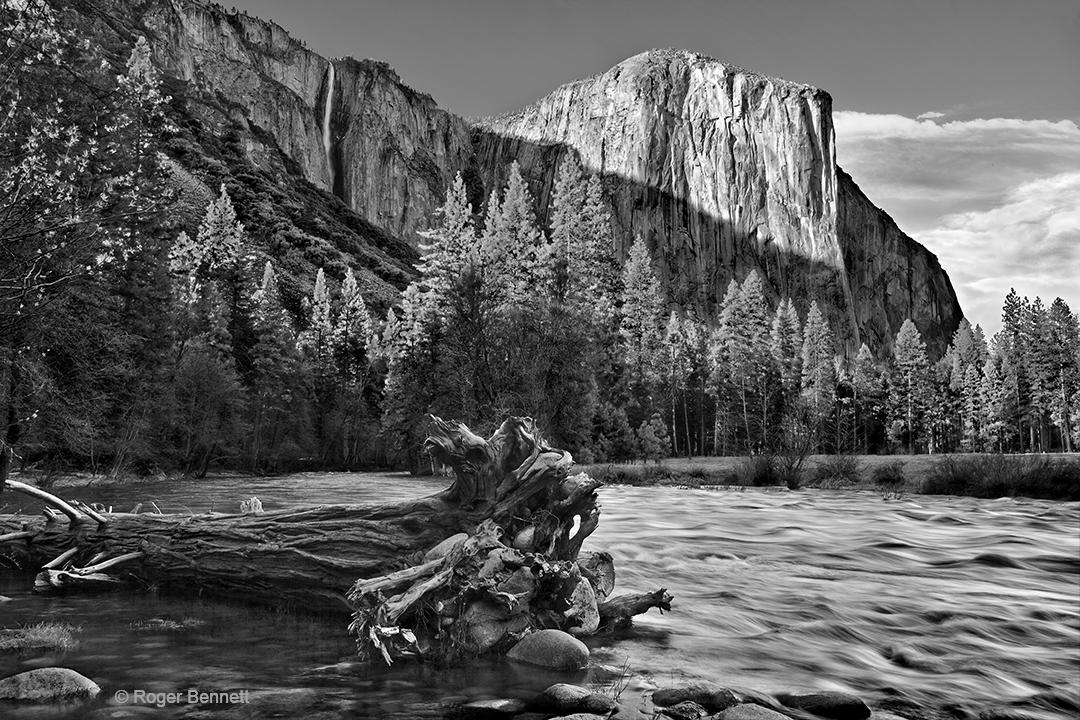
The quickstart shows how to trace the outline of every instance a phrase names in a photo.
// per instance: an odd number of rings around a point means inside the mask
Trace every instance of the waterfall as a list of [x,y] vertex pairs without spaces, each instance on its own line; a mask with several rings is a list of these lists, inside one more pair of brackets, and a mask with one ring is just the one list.
[[331,120],[335,80],[335,69],[332,61],[328,63],[327,78],[327,87],[322,129],[323,143],[330,181],[330,189],[332,193],[335,181],[335,173],[332,159]]

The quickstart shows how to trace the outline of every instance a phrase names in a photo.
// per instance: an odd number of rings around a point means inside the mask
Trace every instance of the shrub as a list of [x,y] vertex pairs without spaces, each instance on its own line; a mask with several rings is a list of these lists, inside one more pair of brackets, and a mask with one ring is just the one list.
[[842,487],[858,483],[862,476],[862,465],[856,456],[847,454],[830,455],[816,467],[813,475],[815,483],[822,486],[835,487]]
[[780,479],[774,456],[765,454],[750,456],[741,461],[736,470],[736,477],[738,484],[758,487],[776,485],[780,483]]
[[871,476],[874,484],[894,488],[901,485],[905,482],[904,469],[904,465],[902,461],[893,461],[882,464],[874,469]]
[[1071,458],[1054,458],[1043,456],[1009,456],[998,454],[963,456],[947,456],[938,461],[921,484],[920,491],[927,494],[943,494],[966,495],[983,498],[1018,496],[1047,499],[1080,500],[1080,463]]

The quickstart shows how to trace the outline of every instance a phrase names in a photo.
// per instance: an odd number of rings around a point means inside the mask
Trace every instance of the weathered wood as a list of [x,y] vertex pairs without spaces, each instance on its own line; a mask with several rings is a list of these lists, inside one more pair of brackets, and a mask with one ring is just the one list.
[[615,629],[628,625],[634,616],[642,614],[655,607],[662,613],[671,609],[671,603],[674,598],[666,589],[661,588],[650,593],[642,593],[622,595],[608,599],[598,604],[597,608],[600,615],[600,623],[602,628]]
[[351,609],[344,596],[357,578],[372,577],[408,566],[432,546],[451,534],[475,529],[476,521],[443,494],[404,503],[371,507],[335,505],[265,512],[258,515],[201,514],[180,516],[151,513],[109,515],[107,524],[83,523],[73,526],[26,515],[0,516],[0,535],[18,534],[0,547],[0,566],[34,571],[70,548],[87,560],[99,552],[112,556],[141,551],[144,557],[122,568],[124,576],[144,586],[219,596],[263,604],[321,612],[346,613]]

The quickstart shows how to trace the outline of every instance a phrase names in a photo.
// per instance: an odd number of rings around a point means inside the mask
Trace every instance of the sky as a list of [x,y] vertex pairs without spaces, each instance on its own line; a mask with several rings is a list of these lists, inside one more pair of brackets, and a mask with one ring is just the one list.
[[432,95],[440,105],[469,118],[517,109],[569,81],[603,72],[624,58],[650,48],[671,47],[694,50],[755,71],[821,87],[833,96],[838,161],[875,203],[889,212],[903,230],[936,253],[952,280],[967,317],[992,332],[999,327],[1001,300],[1013,285],[1021,295],[1063,298],[1080,311],[1080,1],[1068,0],[534,0],[228,0],[224,4],[276,21],[322,55],[380,59],[392,65],[408,85]]

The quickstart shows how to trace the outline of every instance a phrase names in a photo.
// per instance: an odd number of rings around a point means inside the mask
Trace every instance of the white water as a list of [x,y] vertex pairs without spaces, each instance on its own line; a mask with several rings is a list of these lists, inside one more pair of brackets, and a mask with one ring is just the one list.
[[335,86],[335,68],[331,61],[328,65],[327,76],[327,89],[326,98],[323,116],[322,133],[323,143],[324,149],[330,181],[330,189],[333,190],[335,179],[335,173],[331,156],[332,144],[330,135],[331,129],[331,116],[333,105],[333,98]]

